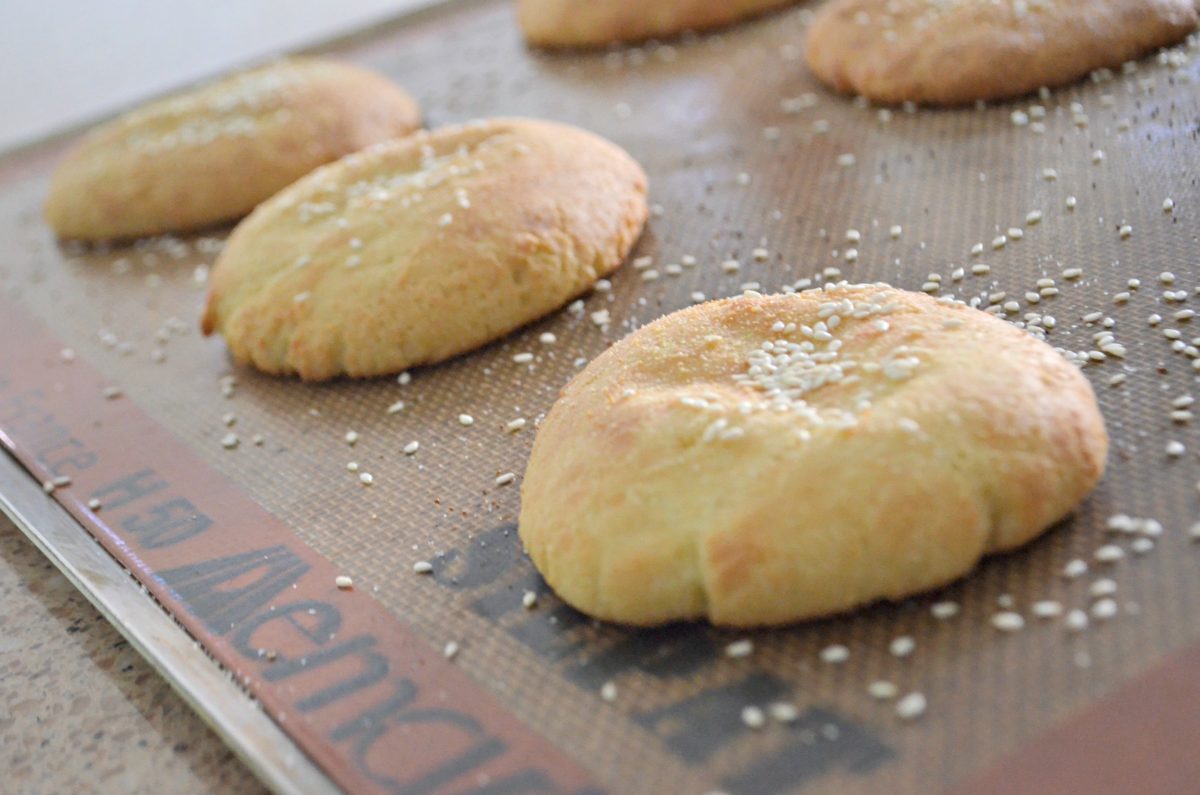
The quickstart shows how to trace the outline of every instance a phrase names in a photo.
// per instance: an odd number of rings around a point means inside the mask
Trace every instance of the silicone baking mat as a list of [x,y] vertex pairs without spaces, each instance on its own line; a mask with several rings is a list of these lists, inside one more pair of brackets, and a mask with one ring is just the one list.
[[[0,434],[39,479],[70,475],[56,493],[339,782],[348,789],[405,792],[823,793],[969,791],[1165,791],[1195,781],[1200,696],[1182,656],[1200,637],[1200,548],[1187,534],[1197,517],[1198,439],[1188,409],[1195,390],[1198,186],[1195,169],[1200,112],[1190,45],[1065,89],[987,108],[888,111],[824,92],[803,67],[804,6],[715,34],[585,54],[534,54],[522,47],[508,2],[456,3],[331,45],[329,53],[388,73],[420,98],[430,126],[496,115],[531,115],[575,123],[620,143],[647,167],[655,211],[630,263],[576,305],[469,356],[404,377],[310,386],[233,367],[221,342],[196,333],[207,273],[227,230],[97,249],[59,245],[38,218],[50,171],[70,141],[49,142],[0,161]],[[564,382],[609,344],[660,315],[704,299],[845,279],[955,295],[1044,330],[1050,343],[1087,362],[1113,441],[1107,478],[1074,516],[1025,550],[986,562],[968,578],[938,593],[778,631],[728,632],[690,624],[643,632],[593,622],[555,600],[521,552],[516,532],[520,477],[538,424]],[[874,682],[925,696],[925,713],[905,721]],[[1047,600],[1088,615],[1089,627],[1073,632],[1063,616],[1039,618],[1033,606]],[[1023,615],[1024,629],[1003,633],[991,621],[1002,610]],[[1089,571],[1072,579],[1063,569],[1078,558]],[[1105,545],[1121,549],[1121,560],[1096,560]],[[749,655],[727,654],[738,640],[752,641]],[[849,651],[842,663],[822,651],[838,644]],[[353,578],[350,592],[333,586],[337,573]]]

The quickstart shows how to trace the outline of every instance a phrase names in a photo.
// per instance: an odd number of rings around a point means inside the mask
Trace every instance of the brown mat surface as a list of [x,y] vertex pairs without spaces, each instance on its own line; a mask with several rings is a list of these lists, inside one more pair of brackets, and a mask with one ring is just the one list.
[[[476,354],[415,373],[407,386],[390,379],[311,386],[232,368],[220,342],[196,334],[204,268],[221,233],[97,252],[60,248],[38,218],[48,175],[63,147],[55,142],[0,161],[0,287],[157,420],[433,645],[461,644],[456,664],[528,725],[550,738],[615,792],[782,793],[928,792],[948,788],[1006,757],[1199,637],[1200,549],[1184,533],[1197,517],[1196,430],[1170,420],[1171,400],[1195,390],[1192,363],[1161,331],[1178,328],[1185,344],[1200,333],[1172,314],[1195,303],[1199,193],[1194,167],[1200,116],[1191,49],[1167,64],[1151,57],[1126,75],[983,111],[880,112],[822,92],[801,64],[804,10],[782,13],[715,36],[605,54],[542,57],[522,49],[506,2],[461,3],[339,44],[331,52],[395,76],[422,101],[430,126],[492,115],[535,115],[577,123],[622,144],[647,167],[657,213],[634,255],[654,257],[655,281],[628,265],[612,277],[612,291],[588,296],[583,314],[560,313]],[[515,538],[518,487],[493,485],[497,473],[523,471],[537,419],[578,366],[627,332],[704,294],[733,296],[746,281],[771,292],[829,267],[856,281],[884,280],[914,290],[940,273],[943,293],[968,298],[1004,290],[1021,308],[1054,316],[1053,345],[1086,352],[1101,324],[1082,321],[1092,311],[1109,318],[1128,355],[1087,366],[1114,439],[1108,477],[1075,517],[1025,551],[988,562],[969,579],[938,594],[786,630],[730,634],[692,625],[641,633],[589,622],[546,593]],[[1087,609],[1089,584],[1103,576],[1115,580],[1120,616],[1075,635],[1029,612],[1041,598]],[[1166,530],[1149,553],[1133,554],[1129,538],[1105,532],[1106,519],[1116,513],[1157,519]],[[928,696],[929,710],[908,724],[865,690],[879,678]],[[739,718],[744,705],[795,703],[800,719],[753,732]],[[988,622],[1003,597],[1027,617],[1025,631],[1001,634]],[[1044,133],[1012,122],[1013,110],[1045,106]],[[1127,559],[1108,566],[1091,561],[1094,550],[1111,541],[1127,549]],[[1061,292],[1032,306],[1022,297],[1050,277]],[[726,659],[723,646],[746,636],[756,645],[747,659]],[[850,647],[843,665],[821,663],[818,652],[833,642]],[[935,620],[929,605],[947,598],[962,604],[956,618]],[[914,636],[916,651],[903,660],[888,653],[891,638]],[[1089,575],[1068,581],[1059,572],[1074,557],[1090,561]],[[222,448],[226,412],[236,415],[237,449]],[[847,263],[845,235],[861,231],[857,262]],[[993,251],[992,240],[1013,227],[1024,237]],[[367,488],[346,468],[352,460],[375,477]],[[664,268],[687,255],[698,262],[675,277]],[[588,315],[607,308],[615,321],[602,331]],[[1126,303],[1113,303],[1132,277],[1142,282]],[[526,588],[543,594],[533,611],[520,606]],[[418,559],[435,563],[432,578],[411,572]],[[1170,439],[1188,448],[1177,460],[1163,452]],[[518,416],[531,426],[513,435],[503,425]],[[222,397],[220,379],[236,375],[232,397]],[[608,680],[618,689],[612,704],[598,693]],[[511,361],[523,350],[537,354],[531,366]],[[739,259],[739,273],[723,273],[721,261]],[[411,439],[422,445],[414,457],[400,452]],[[543,330],[558,336],[552,347],[537,342]],[[1163,290],[1184,291],[1185,301],[1166,300]]]

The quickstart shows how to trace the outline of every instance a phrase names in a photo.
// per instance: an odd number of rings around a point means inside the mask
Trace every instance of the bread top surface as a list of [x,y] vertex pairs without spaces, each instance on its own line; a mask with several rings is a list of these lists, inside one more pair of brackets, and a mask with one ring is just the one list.
[[1041,87],[1069,83],[1099,68],[1112,67],[1183,39],[1200,21],[1195,0],[834,0],[819,9],[806,37],[806,57],[816,76],[840,91],[860,94],[884,103],[916,102],[940,105],[951,105],[1024,95]]
[[527,549],[549,583],[570,603],[594,616],[637,625],[697,618],[741,626],[785,623],[934,588],[963,575],[984,555],[1022,545],[1071,511],[1102,476],[1108,441],[1092,390],[1081,372],[1047,345],[987,313],[875,284],[715,302],[676,312],[637,331],[601,355],[570,383],[541,426],[523,485],[520,532]]
[[45,210],[47,220],[60,236],[83,239],[118,238],[192,229],[242,217],[268,197],[320,165],[377,142],[408,133],[420,126],[420,111],[414,100],[401,88],[380,75],[352,65],[320,58],[291,58],[261,66],[135,109],[90,131],[56,169]]
[[214,267],[202,326],[225,336],[236,359],[272,373],[297,373],[306,379],[378,375],[445,358],[475,348],[562,305],[621,264],[639,234],[647,216],[645,172],[621,148],[575,127],[531,119],[499,119],[445,128],[381,144],[320,169],[261,206],[236,229]]
[[660,36],[669,36],[689,30],[700,30],[731,23],[740,19],[790,4],[796,0],[648,0],[644,2],[628,2],[624,0],[517,0],[518,21],[527,40],[532,44],[544,47],[596,47],[622,41],[633,41]]

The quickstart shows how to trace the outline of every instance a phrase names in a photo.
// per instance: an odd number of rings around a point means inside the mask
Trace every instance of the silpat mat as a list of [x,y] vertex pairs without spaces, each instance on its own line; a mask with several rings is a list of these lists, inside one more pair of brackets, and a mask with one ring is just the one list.
[[[48,175],[66,144],[51,141],[0,163],[0,434],[37,476],[71,475],[57,495],[216,653],[344,787],[404,792],[643,792],[813,793],[1062,790],[1155,791],[1195,782],[1200,694],[1179,660],[1199,634],[1200,550],[1186,535],[1196,517],[1197,435],[1185,412],[1194,381],[1191,306],[1199,287],[1196,158],[1200,111],[1190,48],[1146,60],[1115,75],[1009,105],[949,111],[882,111],[825,93],[804,69],[800,47],[807,12],[785,12],[715,35],[588,55],[538,55],[522,48],[507,2],[484,0],[447,6],[330,46],[331,53],[389,73],[421,99],[430,126],[491,115],[529,115],[569,121],[618,141],[647,167],[655,211],[634,256],[604,290],[479,352],[396,379],[311,386],[233,368],[220,341],[195,332],[206,272],[225,232],[88,252],[58,245],[38,218]],[[555,600],[521,552],[516,533],[520,477],[539,419],[574,372],[623,334],[694,300],[841,278],[891,283],[989,303],[1012,321],[1042,324],[1052,345],[1078,353],[1110,348],[1087,364],[1114,441],[1107,478],[1075,516],[1026,550],[986,562],[971,577],[938,593],[789,629],[735,634],[692,624],[639,632],[592,622]],[[926,713],[909,722],[867,691],[878,680],[927,697]],[[1070,633],[1063,618],[1036,619],[1031,606],[1046,599],[1092,613],[1088,630]],[[62,420],[51,446],[28,413],[41,400]],[[171,486],[124,514],[120,504],[169,469]],[[1022,632],[998,632],[989,619],[1006,607],[1026,616]],[[1156,520],[1129,535],[1107,529],[1114,514]],[[1092,605],[1113,580],[1115,617]],[[837,643],[850,651],[841,665],[823,661],[821,651]],[[769,710],[761,729],[743,721],[747,705]],[[1113,564],[1093,559],[1106,543],[1127,553]],[[774,703],[795,705],[794,721],[769,717]],[[731,658],[725,647],[748,637],[753,653]],[[1077,579],[1061,573],[1076,558],[1091,568]],[[353,576],[349,595],[333,588],[334,573]],[[907,657],[891,653],[899,636],[916,642]],[[307,602],[287,601],[302,574]],[[147,425],[142,436],[98,432]],[[105,401],[104,385],[116,385],[125,397]],[[95,512],[84,505],[95,494],[109,501]]]

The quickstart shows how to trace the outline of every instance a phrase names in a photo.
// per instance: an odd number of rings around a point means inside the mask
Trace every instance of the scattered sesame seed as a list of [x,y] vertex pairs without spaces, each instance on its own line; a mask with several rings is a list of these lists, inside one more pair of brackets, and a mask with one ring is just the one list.
[[1111,579],[1105,578],[1093,582],[1089,587],[1089,595],[1094,598],[1101,598],[1116,595],[1118,588],[1116,582]]
[[606,702],[612,703],[616,700],[618,692],[615,683],[612,681],[607,681],[600,687],[600,697]]
[[505,428],[508,433],[515,433],[526,427],[526,422],[525,418],[517,418],[507,422]]
[[997,629],[1004,632],[1015,632],[1023,629],[1025,623],[1023,617],[1018,613],[1008,611],[994,614],[991,618],[992,625]]
[[454,641],[448,641],[443,648],[443,657],[448,660],[453,660],[458,654],[460,650],[459,644]]
[[931,605],[930,609],[933,617],[941,620],[945,620],[955,616],[960,612],[960,607],[958,603],[951,601],[940,601]]
[[1166,443],[1165,450],[1167,456],[1173,458],[1178,458],[1183,456],[1186,451],[1184,444],[1176,440],[1171,440]]
[[556,335],[550,332],[545,332],[539,335],[539,343],[546,345],[553,345],[557,340]]
[[796,721],[799,717],[799,709],[793,704],[785,702],[775,702],[768,705],[767,711],[771,718],[781,723],[791,723]]
[[405,407],[405,402],[401,400],[389,405],[386,411],[388,415],[392,415],[401,412]]
[[90,510],[95,511],[99,510],[102,506],[101,501],[97,498],[92,498],[87,501],[87,506]]
[[1037,209],[1028,213],[1025,220],[1027,225],[1037,225],[1043,218],[1043,213]]
[[351,446],[355,445],[359,438],[359,434],[355,431],[351,430],[345,434],[344,439],[347,444]]
[[732,658],[743,658],[752,654],[754,648],[752,640],[747,639],[743,639],[728,644],[725,648],[725,656]]
[[515,481],[516,475],[511,472],[507,472],[500,475],[495,478],[495,484],[499,486],[507,485]]
[[889,700],[898,696],[898,687],[890,681],[878,680],[870,683],[867,688],[868,695],[877,700]]
[[837,156],[837,166],[845,168],[851,167],[856,164],[856,156],[852,153],[844,153]]
[[1063,607],[1061,603],[1053,600],[1043,600],[1034,603],[1031,609],[1034,616],[1044,619],[1060,616],[1063,612]]
[[1130,548],[1135,554],[1140,555],[1149,554],[1155,547],[1154,541],[1148,538],[1139,537],[1134,539],[1130,544]]
[[1113,563],[1119,561],[1125,557],[1124,550],[1120,547],[1112,544],[1102,546],[1095,551],[1093,555],[1094,559],[1098,562],[1105,563]]
[[915,650],[916,644],[915,640],[910,636],[899,636],[891,641],[889,645],[889,652],[894,656],[903,658],[909,656]]
[[1086,612],[1080,609],[1073,609],[1067,615],[1065,619],[1065,625],[1068,630],[1074,632],[1080,632],[1088,627],[1089,620]]
[[353,587],[353,582],[350,576],[343,575],[339,575],[335,577],[335,586],[339,589],[346,590]]
[[530,610],[536,606],[537,602],[537,594],[533,591],[524,591],[522,598],[522,604],[525,609]]
[[919,717],[926,711],[927,705],[926,697],[921,692],[913,692],[905,696],[896,703],[895,712],[903,720],[913,720]]
[[820,659],[827,664],[839,664],[844,662],[849,659],[850,654],[849,650],[845,645],[835,644],[826,647],[820,651]]
[[423,561],[418,561],[413,564],[413,571],[418,574],[431,574],[434,570],[433,565],[428,561],[421,560]]
[[405,445],[403,449],[403,453],[410,456],[414,454],[419,450],[420,446],[418,441],[414,440]]
[[1111,597],[1099,600],[1092,605],[1091,614],[1092,618],[1101,621],[1108,620],[1115,617],[1118,613],[1118,607],[1116,602]]
[[1188,538],[1193,541],[1200,541],[1200,522],[1198,522],[1193,524],[1188,528],[1187,533]]
[[221,438],[221,445],[226,449],[233,449],[237,447],[239,443],[239,439],[235,433],[229,433]]
[[373,476],[369,473],[363,472],[358,475],[360,482],[364,485],[369,486],[373,484],[374,480]]
[[1120,226],[1118,232],[1121,239],[1127,239],[1132,236],[1133,232],[1132,226],[1126,224]]
[[1077,205],[1077,198],[1072,195],[1065,198],[1065,205],[1068,210],[1072,210],[1076,209]]
[[534,358],[533,352],[521,352],[512,356],[512,360],[516,363],[521,364],[532,362]]
[[759,707],[751,705],[746,705],[741,712],[741,720],[748,728],[756,730],[761,729],[765,725],[766,719],[765,715]]
[[1163,201],[1162,208],[1165,213],[1172,213],[1175,207],[1175,203],[1173,199],[1168,198]]
[[114,400],[121,397],[124,394],[120,388],[113,386],[108,386],[103,391],[103,397],[107,400]]
[[901,225],[894,225],[890,227],[889,234],[892,239],[899,239],[902,235],[903,229]]

